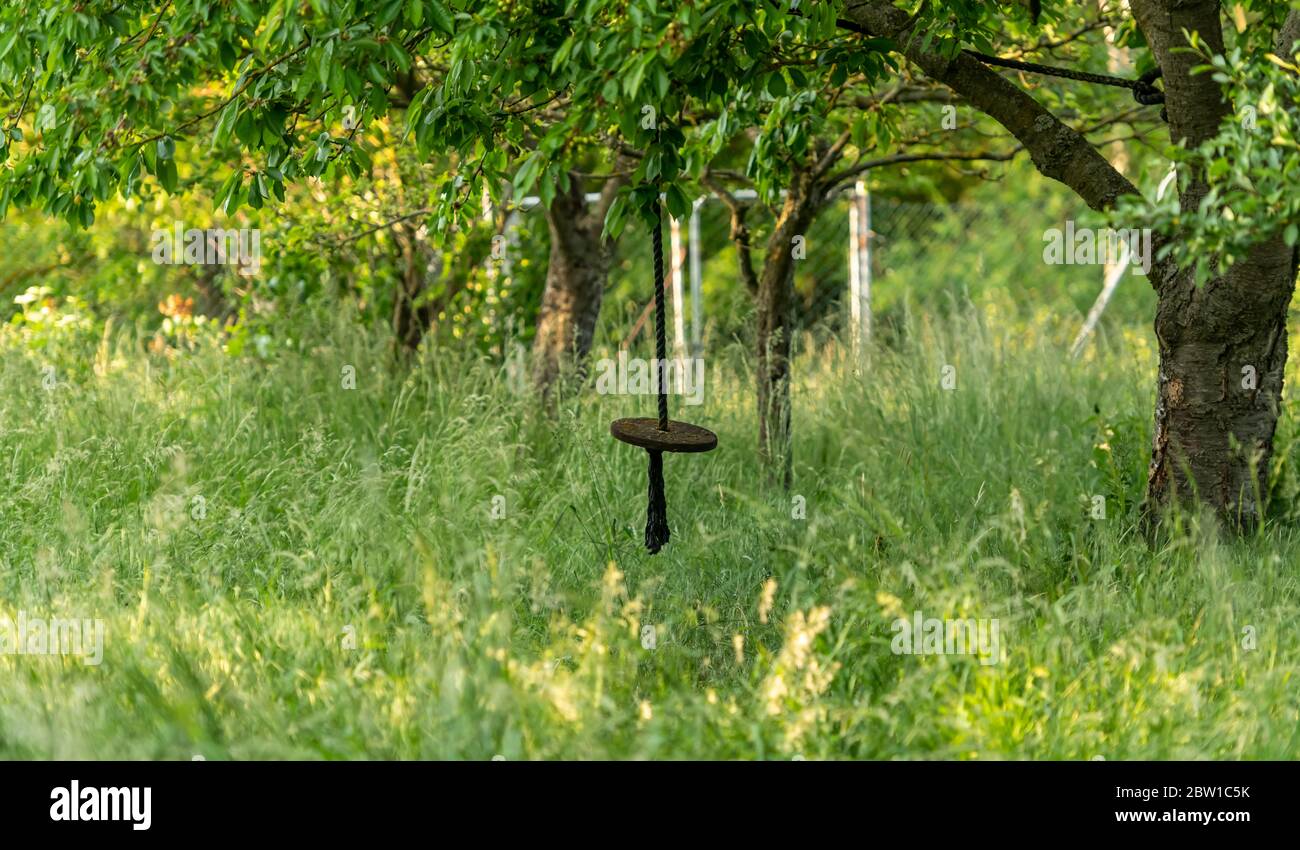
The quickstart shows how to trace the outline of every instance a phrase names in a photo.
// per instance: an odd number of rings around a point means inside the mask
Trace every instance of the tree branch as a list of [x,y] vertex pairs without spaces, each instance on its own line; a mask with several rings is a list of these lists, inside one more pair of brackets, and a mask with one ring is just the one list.
[[701,184],[712,192],[730,211],[730,226],[729,237],[737,250],[738,266],[742,281],[751,295],[756,295],[758,290],[758,280],[753,264],[750,234],[746,221],[749,206],[739,201],[718,181],[713,173],[706,170],[700,179]]
[[1066,125],[1028,94],[972,57],[962,53],[950,58],[927,48],[923,40],[914,33],[912,18],[904,11],[885,2],[876,0],[848,7],[840,25],[871,35],[891,38],[905,57],[932,78],[946,85],[972,105],[1004,126],[1029,153],[1039,171],[1071,188],[1093,209],[1101,210],[1110,207],[1121,194],[1139,194],[1136,188],[1105,159],[1082,134]]
[[827,194],[833,194],[841,184],[875,168],[898,164],[935,161],[990,162],[1003,162],[1011,160],[1024,149],[1024,145],[1017,145],[1007,151],[999,153],[950,153],[934,152],[903,154],[897,154],[860,162],[840,171],[828,178],[825,183],[832,188]]

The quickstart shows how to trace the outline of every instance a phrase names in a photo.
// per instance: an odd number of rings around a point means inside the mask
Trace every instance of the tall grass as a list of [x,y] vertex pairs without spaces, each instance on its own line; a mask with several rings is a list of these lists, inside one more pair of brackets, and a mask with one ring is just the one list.
[[[907,319],[895,342],[856,364],[831,343],[805,343],[795,370],[795,489],[770,490],[757,464],[750,375],[736,351],[713,357],[703,406],[675,412],[719,432],[718,451],[666,459],[672,543],[656,557],[640,548],[645,508],[645,455],[608,437],[608,420],[651,411],[651,399],[573,394],[547,419],[495,364],[437,350],[408,371],[391,368],[384,339],[363,334],[345,317],[257,357],[234,358],[206,347],[169,358],[144,353],[134,331],[111,330],[33,350],[6,334],[0,366],[0,604],[4,613],[105,619],[104,662],[0,654],[0,757],[17,758],[935,758],[1293,758],[1300,728],[1297,535],[1282,522],[1245,541],[1226,541],[1190,517],[1153,549],[1133,529],[1144,478],[1154,362],[1149,347],[1117,334],[1081,363],[1069,363],[1060,329],[1043,320],[1013,327],[966,308],[942,320]],[[893,654],[890,624],[917,611],[933,617],[998,618],[1003,632],[996,665],[969,656]],[[43,388],[44,364],[55,364],[58,387]],[[343,389],[344,366],[356,368],[356,389]],[[944,366],[955,367],[955,389],[942,388]]]

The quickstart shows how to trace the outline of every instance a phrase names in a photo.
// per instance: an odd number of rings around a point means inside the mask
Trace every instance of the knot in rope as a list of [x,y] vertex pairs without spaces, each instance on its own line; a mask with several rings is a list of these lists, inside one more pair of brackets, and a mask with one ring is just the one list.
[[1132,91],[1134,98],[1139,104],[1148,105],[1163,104],[1165,100],[1165,93],[1154,85],[1154,81],[1162,76],[1162,71],[1158,67],[1146,73],[1133,82]]

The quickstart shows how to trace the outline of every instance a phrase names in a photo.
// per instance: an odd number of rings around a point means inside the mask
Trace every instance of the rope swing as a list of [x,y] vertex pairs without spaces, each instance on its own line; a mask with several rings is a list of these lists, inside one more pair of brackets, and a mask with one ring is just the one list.
[[705,452],[717,447],[717,437],[713,432],[691,424],[669,420],[666,373],[666,314],[661,202],[657,191],[652,206],[652,236],[655,312],[655,342],[658,418],[627,418],[614,421],[610,427],[611,434],[619,440],[645,449],[649,456],[649,476],[647,518],[645,532],[645,546],[651,554],[657,553],[670,539],[667,512],[662,452]]

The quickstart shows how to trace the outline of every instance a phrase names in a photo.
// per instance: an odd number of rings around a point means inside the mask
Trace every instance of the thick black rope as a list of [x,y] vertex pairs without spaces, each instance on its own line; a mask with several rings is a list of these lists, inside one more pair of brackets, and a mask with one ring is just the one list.
[[[668,431],[668,404],[666,380],[666,307],[661,206],[656,192],[653,209],[652,234],[655,310],[655,371],[658,382],[658,426],[661,431]],[[649,498],[645,536],[645,545],[650,553],[656,554],[670,539],[666,508],[666,498],[661,451],[647,449],[649,456]]]
[[660,201],[656,198],[654,205],[652,243],[655,280],[654,290],[656,306],[655,315],[655,352],[657,361],[658,381],[658,408],[659,428],[662,432],[668,430],[668,398],[666,382],[666,318],[665,275],[662,232],[662,218]]
[[1164,92],[1154,85],[1155,80],[1163,75],[1158,67],[1135,79],[1093,73],[999,57],[964,48],[963,52],[985,64],[1008,68],[1095,84],[1130,89],[1135,100],[1142,105],[1164,104]]

